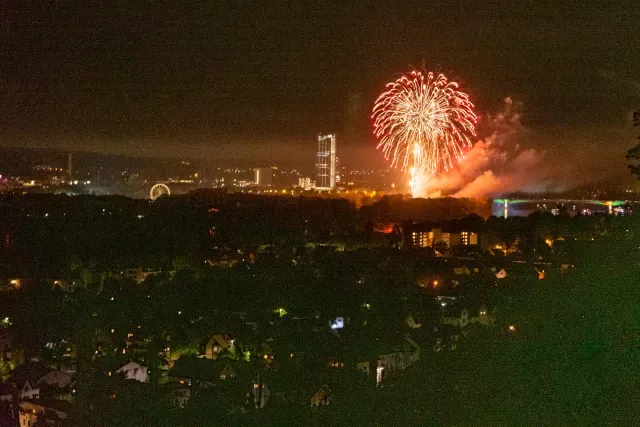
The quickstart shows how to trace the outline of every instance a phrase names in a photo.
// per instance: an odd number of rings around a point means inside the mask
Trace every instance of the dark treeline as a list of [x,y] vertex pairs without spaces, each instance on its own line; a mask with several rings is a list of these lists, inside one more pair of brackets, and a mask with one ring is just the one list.
[[269,245],[285,255],[308,243],[340,243],[348,249],[374,245],[394,245],[400,237],[393,235],[381,240],[373,236],[376,224],[429,221],[451,225],[459,221],[475,230],[489,233],[483,241],[500,240],[509,243],[517,237],[530,241],[567,234],[577,235],[581,238],[602,233],[611,219],[604,217],[554,217],[549,214],[537,214],[527,218],[504,219],[489,217],[486,222],[473,213],[478,204],[465,199],[428,199],[408,200],[390,196],[359,209],[344,199],[319,199],[220,193],[213,191],[197,191],[184,196],[164,198],[154,202],[116,196],[14,195],[0,196],[0,269],[7,269],[13,274],[49,277],[58,276],[70,268],[79,267],[109,271],[142,265],[152,267],[169,267],[179,256],[199,264],[216,251],[225,249],[249,251],[263,245]]

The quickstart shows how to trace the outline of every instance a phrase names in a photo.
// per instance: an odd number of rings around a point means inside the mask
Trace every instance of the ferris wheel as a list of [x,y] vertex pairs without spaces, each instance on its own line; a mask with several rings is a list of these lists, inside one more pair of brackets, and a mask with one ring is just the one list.
[[151,189],[150,194],[150,199],[153,201],[162,196],[166,195],[170,195],[170,190],[168,186],[164,184],[160,183],[154,185]]

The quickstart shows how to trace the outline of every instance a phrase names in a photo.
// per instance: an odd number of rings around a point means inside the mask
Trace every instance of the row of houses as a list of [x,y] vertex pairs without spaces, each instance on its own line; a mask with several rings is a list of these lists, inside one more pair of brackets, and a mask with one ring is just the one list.
[[58,426],[66,419],[72,408],[72,403],[75,393],[75,382],[72,376],[66,373],[48,368],[37,362],[31,361],[16,367],[7,380],[0,384],[0,421],[0,426],[5,427],[11,426],[30,427],[35,425],[38,420],[45,421],[47,425]]
[[[70,292],[77,288],[92,286],[95,287],[100,287],[106,282],[107,278],[111,279],[128,281],[140,284],[147,280],[148,278],[165,274],[171,277],[175,274],[175,270],[165,270],[157,268],[146,268],[140,266],[136,267],[126,268],[117,271],[109,272],[98,269],[83,269],[73,274],[52,274],[41,280],[53,288],[58,288],[64,291]],[[33,280],[26,272],[16,271],[2,271],[0,268],[0,291],[5,291],[18,290],[30,284]]]
[[[32,360],[16,367],[7,380],[0,384],[0,427],[31,427],[38,425],[61,426],[74,408],[76,397],[76,382],[73,374],[49,368],[37,361]],[[129,361],[113,371],[103,372],[94,372],[93,375],[103,375],[113,381],[119,381],[135,383],[147,383],[149,378],[147,367],[133,361]],[[180,406],[186,403],[184,390],[172,390],[173,403]]]

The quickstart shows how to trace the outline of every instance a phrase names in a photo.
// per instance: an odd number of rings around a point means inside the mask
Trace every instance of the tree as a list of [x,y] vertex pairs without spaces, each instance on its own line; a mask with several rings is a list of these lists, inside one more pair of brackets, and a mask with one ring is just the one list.
[[[630,170],[633,175],[640,179],[640,142],[637,145],[628,151],[626,157],[628,162],[628,166]],[[633,123],[634,121],[634,126],[640,126],[640,109],[634,113]]]
[[10,363],[5,361],[0,361],[0,380],[4,381],[7,380],[12,370],[12,368]]

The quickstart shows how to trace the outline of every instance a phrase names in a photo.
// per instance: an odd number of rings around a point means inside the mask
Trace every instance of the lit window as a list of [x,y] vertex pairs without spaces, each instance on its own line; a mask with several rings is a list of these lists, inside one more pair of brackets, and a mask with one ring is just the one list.
[[463,232],[461,232],[461,243],[464,245],[470,245],[470,233],[465,231]]

